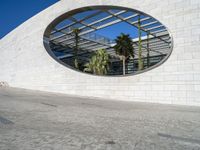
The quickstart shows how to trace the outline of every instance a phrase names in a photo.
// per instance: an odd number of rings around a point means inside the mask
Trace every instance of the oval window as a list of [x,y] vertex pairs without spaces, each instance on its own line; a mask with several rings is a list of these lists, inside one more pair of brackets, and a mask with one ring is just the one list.
[[44,35],[44,45],[50,55],[59,62],[70,68],[90,74],[112,76],[137,74],[149,70],[163,63],[171,53],[172,49],[172,39],[166,27],[156,19],[142,12],[127,8],[111,6],[92,6],[77,9],[66,13],[55,19],[47,28]]

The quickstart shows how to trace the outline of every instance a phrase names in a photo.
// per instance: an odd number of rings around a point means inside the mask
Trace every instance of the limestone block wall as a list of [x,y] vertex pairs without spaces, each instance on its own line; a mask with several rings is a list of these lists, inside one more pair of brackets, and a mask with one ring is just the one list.
[[[196,105],[200,106],[200,1],[198,0],[139,0],[80,0],[61,0],[55,4],[25,22],[7,35],[7,36],[0,40],[0,81],[7,82],[10,86],[37,90],[57,92],[81,96],[85,96],[98,97],[106,99],[149,102],[190,105]],[[141,11],[150,15],[157,19],[168,28],[173,37],[174,43],[174,47],[171,55],[167,61],[159,67],[147,72],[133,76],[119,77],[107,77],[95,76],[77,72],[68,68],[58,63],[48,54],[43,45],[43,34],[46,28],[55,18],[68,11],[73,9],[92,5],[114,5],[128,7]]]

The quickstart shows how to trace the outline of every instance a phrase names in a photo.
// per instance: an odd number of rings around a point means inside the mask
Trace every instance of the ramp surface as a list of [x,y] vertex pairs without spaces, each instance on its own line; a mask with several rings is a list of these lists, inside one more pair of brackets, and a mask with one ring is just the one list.
[[12,88],[0,88],[0,149],[21,150],[35,150],[37,149],[48,150],[52,149],[57,150],[127,150],[166,150],[170,149],[179,150],[200,149],[200,107],[173,106],[156,104],[152,104],[128,102],[112,101],[73,97],[65,95],[32,91]]

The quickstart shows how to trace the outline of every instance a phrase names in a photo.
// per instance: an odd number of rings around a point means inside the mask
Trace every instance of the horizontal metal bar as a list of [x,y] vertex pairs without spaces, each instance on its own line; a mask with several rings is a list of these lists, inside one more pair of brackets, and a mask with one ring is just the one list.
[[87,47],[89,50],[89,47],[96,45],[98,45],[98,43],[90,43],[92,44],[88,44],[81,47],[79,48],[83,48]]
[[155,22],[151,22],[146,24],[141,25],[141,27],[144,27],[149,26],[160,22],[156,21],[153,21]]
[[[103,11],[99,11],[86,17],[76,22],[74,22],[69,25],[63,27],[59,29],[56,29],[57,33],[58,32],[65,29],[70,27],[80,22],[91,18],[96,16],[97,15],[101,14],[102,12]],[[51,34],[52,34],[56,32],[52,32]]]
[[[160,26],[157,26],[149,28],[145,28],[146,31],[148,31],[159,28],[164,27],[163,25],[158,25]],[[151,34],[151,33],[150,32],[150,34]]]
[[[115,20],[111,22],[110,22],[98,27],[96,27],[96,30],[101,29],[106,27],[123,21],[119,20],[121,19],[116,19],[118,20]],[[109,19],[113,17],[114,16],[110,15],[106,17],[96,21],[89,24],[87,25],[89,26],[94,25],[98,23]],[[84,32],[81,32],[80,35],[88,34],[89,33],[95,31],[95,29],[91,29]],[[61,36],[57,36],[49,40],[55,40],[64,36],[66,35],[59,35]],[[137,15],[131,15],[133,16],[126,17],[125,20],[127,20],[132,18],[136,16]],[[119,15],[124,13],[127,11],[121,11],[115,14]],[[83,27],[79,28],[79,30],[82,30],[86,28],[87,27]],[[71,32],[70,32],[66,34],[71,34]]]
[[166,32],[168,30],[164,29],[160,29],[162,30],[159,30],[151,32],[153,34],[157,34],[162,32]]
[[[91,25],[89,25],[83,22],[84,21],[79,21],[80,22],[79,23],[83,25],[83,27],[88,27],[96,30],[96,28]],[[78,20],[73,17],[70,17],[69,19],[75,22],[78,22],[78,21]]]

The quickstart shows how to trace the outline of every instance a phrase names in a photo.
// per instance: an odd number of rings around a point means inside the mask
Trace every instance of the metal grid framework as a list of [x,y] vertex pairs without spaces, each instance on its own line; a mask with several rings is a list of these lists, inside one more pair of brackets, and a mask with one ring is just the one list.
[[[78,43],[79,49],[78,54],[83,60],[87,61],[89,56],[95,51],[99,49],[106,49],[109,54],[117,58],[114,51],[113,47],[116,43],[114,41],[106,37],[96,34],[95,31],[114,25],[119,23],[124,22],[130,25],[134,28],[138,28],[139,23],[138,20],[140,17],[140,23],[141,31],[146,34],[142,38],[142,56],[143,58],[147,57],[147,52],[150,56],[167,55],[171,52],[172,41],[170,36],[165,26],[155,19],[147,15],[132,10],[126,9],[128,10],[122,9],[108,9],[104,8],[102,9],[86,10],[70,16],[61,22],[52,30],[48,39],[52,49],[55,52],[62,53],[62,55],[57,57],[61,59],[73,57],[73,48],[75,45],[74,38],[73,29],[79,29],[80,33],[79,34],[79,45]],[[138,54],[138,38],[133,39],[134,45],[133,43],[135,56],[137,60]]]

